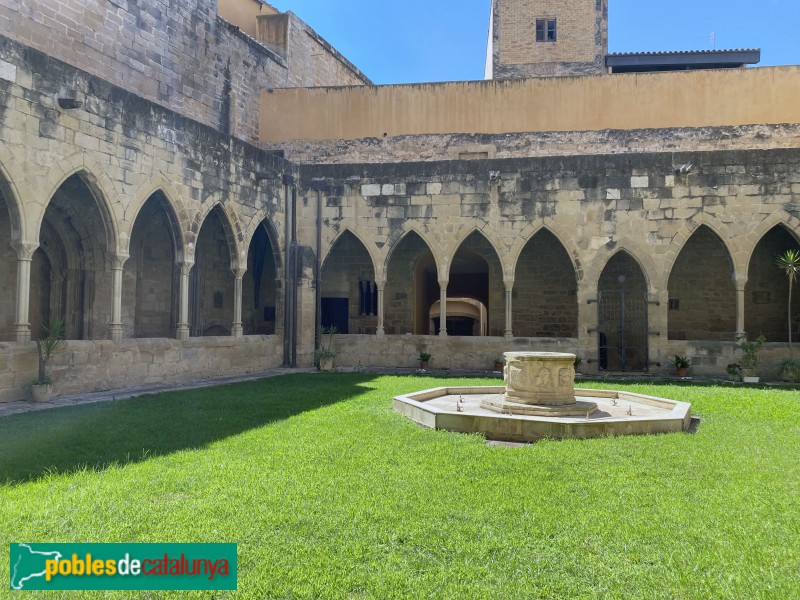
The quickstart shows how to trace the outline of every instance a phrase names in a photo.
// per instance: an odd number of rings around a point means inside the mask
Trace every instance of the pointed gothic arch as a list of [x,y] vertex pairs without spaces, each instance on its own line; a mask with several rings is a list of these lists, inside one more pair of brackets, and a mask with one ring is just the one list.
[[249,241],[246,268],[242,285],[242,315],[244,334],[249,335],[272,335],[278,333],[283,309],[280,291],[282,289],[281,258],[278,234],[274,225],[268,218],[264,218],[256,228]]
[[685,242],[672,265],[668,282],[669,303],[668,310],[668,335],[670,340],[698,340],[733,341],[736,329],[736,297],[735,276],[732,258],[727,246],[717,233],[709,225],[699,225]]
[[[789,334],[789,325],[787,315],[789,288],[785,272],[776,266],[777,257],[789,249],[800,250],[800,244],[797,233],[788,227],[783,221],[768,230],[755,245],[750,256],[747,283],[745,289],[745,330],[751,339],[763,334],[769,342],[787,342]],[[794,292],[792,296],[792,314],[791,333],[793,341],[800,341],[800,293]]]
[[513,303],[513,315],[512,326],[516,337],[578,337],[578,323],[577,278],[573,263],[566,249],[558,238],[547,228],[540,228],[526,243],[517,255],[514,274]]
[[432,249],[414,228],[404,233],[393,245],[386,258],[386,282],[384,296],[384,325],[386,334],[404,334],[408,333],[425,334],[429,333],[429,308],[439,297],[438,268],[436,258]]

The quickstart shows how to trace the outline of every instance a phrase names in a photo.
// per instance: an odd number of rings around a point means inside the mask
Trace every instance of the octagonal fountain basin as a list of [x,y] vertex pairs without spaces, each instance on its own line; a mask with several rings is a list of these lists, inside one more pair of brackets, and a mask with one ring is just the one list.
[[574,355],[567,354],[514,352],[505,354],[505,386],[471,387],[441,387],[394,397],[393,409],[424,427],[467,433],[480,433],[490,440],[517,442],[531,442],[541,439],[587,438],[623,435],[637,435],[688,431],[691,420],[691,405],[683,402],[628,392],[574,388]]

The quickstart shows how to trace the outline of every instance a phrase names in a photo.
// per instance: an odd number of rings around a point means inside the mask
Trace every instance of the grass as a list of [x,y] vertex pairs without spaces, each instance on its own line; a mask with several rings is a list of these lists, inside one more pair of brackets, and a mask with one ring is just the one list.
[[[289,376],[223,387],[25,414],[0,419],[0,564],[8,564],[9,542],[237,542],[239,546],[239,592],[234,595],[257,598],[800,598],[800,395],[797,391],[681,385],[579,383],[581,387],[614,387],[690,401],[702,421],[697,433],[571,441],[545,441],[519,448],[488,447],[481,437],[420,429],[391,410],[391,396],[442,384],[435,378],[326,374]],[[496,384],[496,380],[468,379],[460,382]]]

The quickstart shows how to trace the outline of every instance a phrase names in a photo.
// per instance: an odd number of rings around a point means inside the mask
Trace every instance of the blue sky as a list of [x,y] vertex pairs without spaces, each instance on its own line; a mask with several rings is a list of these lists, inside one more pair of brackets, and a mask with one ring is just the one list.
[[[336,0],[267,0],[282,11],[293,10],[378,84],[479,79],[483,77],[490,0]],[[610,0],[609,17],[609,52],[712,49],[711,34],[715,34],[717,48],[762,48],[762,66],[792,64],[800,64],[800,0],[614,0]]]

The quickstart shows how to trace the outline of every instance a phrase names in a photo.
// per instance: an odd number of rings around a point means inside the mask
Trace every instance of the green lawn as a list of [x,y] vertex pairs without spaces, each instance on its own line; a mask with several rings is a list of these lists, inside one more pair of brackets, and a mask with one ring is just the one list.
[[[237,542],[239,546],[239,596],[259,598],[766,598],[800,598],[800,392],[690,385],[580,383],[580,387],[618,387],[692,402],[702,420],[696,433],[573,441],[545,441],[520,448],[488,447],[481,437],[420,429],[391,410],[391,396],[442,384],[436,378],[324,374],[287,376],[256,382],[0,418],[0,497],[0,565],[8,565],[9,542]],[[0,589],[8,589],[8,566],[0,566],[5,575]],[[496,380],[459,380],[496,385]]]

